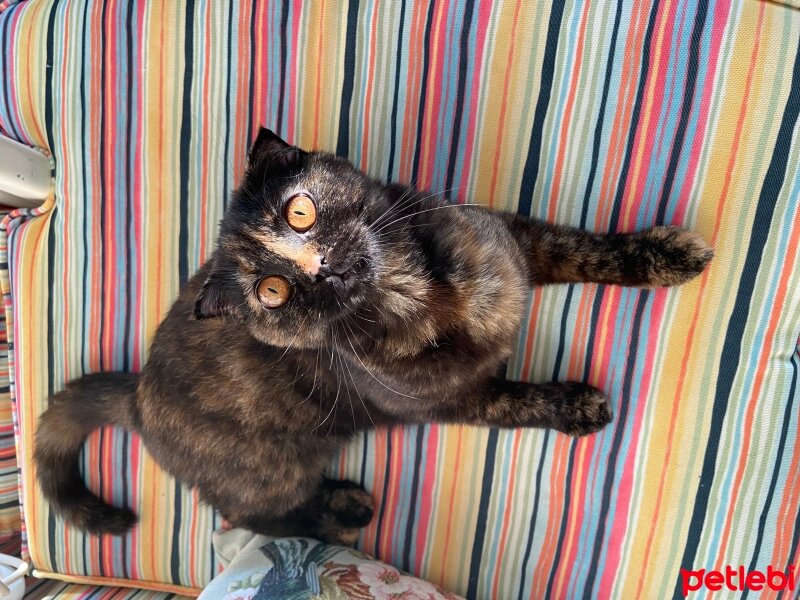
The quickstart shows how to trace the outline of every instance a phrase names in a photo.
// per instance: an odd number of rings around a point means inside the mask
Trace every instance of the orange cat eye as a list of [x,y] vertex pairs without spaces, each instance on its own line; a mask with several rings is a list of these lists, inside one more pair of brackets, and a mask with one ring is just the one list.
[[317,219],[316,207],[311,197],[304,193],[300,193],[293,196],[286,205],[285,214],[287,222],[291,228],[300,233],[308,231],[315,223]]
[[257,291],[260,300],[267,308],[274,309],[281,307],[287,302],[291,295],[292,287],[288,280],[281,276],[274,275],[263,278],[258,284]]

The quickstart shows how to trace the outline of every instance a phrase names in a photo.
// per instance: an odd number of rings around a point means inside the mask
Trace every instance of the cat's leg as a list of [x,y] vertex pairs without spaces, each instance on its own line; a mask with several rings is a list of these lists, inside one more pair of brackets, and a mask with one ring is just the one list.
[[[277,515],[269,511],[267,507],[250,508],[239,502],[234,503],[230,509],[220,508],[225,520],[233,527],[242,527],[258,533],[276,536],[308,536],[330,543],[349,545],[355,544],[360,529],[371,522],[374,510],[374,503],[370,495],[359,485],[351,481],[332,480],[325,478],[317,488],[306,498],[302,504],[283,514]],[[308,491],[297,489],[297,495],[301,496]]]
[[532,284],[592,282],[651,288],[677,285],[685,282],[700,274],[713,256],[713,251],[699,235],[681,228],[658,226],[636,233],[596,234],[575,228],[550,224],[514,215],[507,214],[501,216],[526,258]]
[[512,428],[524,427],[551,428],[571,435],[580,436],[596,432],[612,421],[613,414],[608,399],[597,389],[585,384],[576,382],[535,384],[510,381],[496,378],[464,399],[460,404],[442,409],[441,414],[437,415],[439,420],[466,424]]

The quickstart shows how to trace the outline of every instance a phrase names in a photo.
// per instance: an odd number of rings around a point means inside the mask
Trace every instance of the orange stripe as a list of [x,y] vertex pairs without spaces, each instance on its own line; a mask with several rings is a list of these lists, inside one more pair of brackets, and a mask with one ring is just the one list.
[[615,179],[618,175],[623,158],[626,138],[628,134],[632,135],[636,133],[630,130],[630,117],[635,97],[635,88],[634,84],[636,80],[635,65],[639,64],[641,69],[645,66],[635,62],[634,53],[637,58],[641,56],[637,49],[641,47],[645,30],[643,20],[640,16],[645,3],[633,3],[631,19],[634,29],[627,39],[622,70],[620,77],[621,87],[618,94],[619,99],[617,117],[613,122],[607,155],[609,156],[607,168],[601,185],[595,222],[596,226],[605,228],[609,220],[614,198],[613,187]]
[[377,1],[373,11],[370,33],[370,55],[367,70],[367,87],[365,93],[363,123],[363,130],[361,154],[361,167],[364,171],[368,169],[368,148],[370,125],[370,114],[373,84],[375,68],[376,40],[376,33],[378,10]]
[[[448,495],[449,499],[447,510],[447,518],[445,530],[446,531],[443,548],[441,554],[444,559],[448,558],[449,543],[451,538],[452,526],[452,521],[456,496],[457,482],[457,475],[460,471],[463,427],[457,427],[457,434],[455,458],[455,462],[452,472],[453,476],[451,481],[450,490]],[[445,559],[439,563],[439,572],[435,578],[431,573],[431,578],[441,581],[445,581],[446,569]]]
[[[314,112],[313,149],[317,149],[319,145],[320,106],[320,102],[322,83],[321,69],[323,52],[322,53],[324,28],[320,28],[318,32],[318,39],[316,61],[316,76],[315,89]],[[325,23],[325,0],[321,0],[320,17],[321,22]]]
[[503,565],[503,560],[507,539],[508,530],[511,519],[507,517],[513,508],[513,502],[516,478],[518,453],[521,439],[522,431],[520,428],[513,431],[513,447],[509,471],[509,480],[506,482],[507,496],[504,513],[506,516],[503,521],[498,547],[497,562],[493,579],[492,598],[498,598],[498,590],[500,579],[498,568]]
[[521,6],[521,0],[517,0],[515,8],[511,31],[511,42],[507,58],[502,97],[499,118],[498,122],[499,124],[493,160],[492,177],[489,192],[488,207],[493,207],[496,193],[500,156],[503,145],[503,129],[502,124],[505,123],[505,117],[507,110],[509,86],[511,71],[516,43],[516,36],[518,20]]
[[587,17],[591,2],[585,2],[578,36],[569,88],[569,94],[567,99],[563,117],[561,117],[561,129],[559,137],[560,141],[555,164],[548,210],[548,220],[555,221],[555,208],[557,204],[557,198],[561,190],[560,185],[565,154],[575,97],[577,92],[584,49],[584,42],[586,27],[588,21]]
[[566,436],[556,435],[553,447],[553,458],[549,488],[550,494],[548,516],[544,541],[535,570],[530,598],[533,600],[545,597],[548,572],[552,568],[558,537],[558,533],[561,516],[559,508],[564,505],[565,467],[569,453],[569,440]]

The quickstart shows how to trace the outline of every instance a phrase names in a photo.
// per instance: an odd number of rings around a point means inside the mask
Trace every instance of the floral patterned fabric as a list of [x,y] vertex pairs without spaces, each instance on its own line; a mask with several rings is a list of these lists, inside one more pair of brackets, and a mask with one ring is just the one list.
[[273,539],[239,530],[215,534],[214,543],[221,561],[227,568],[202,593],[198,600],[263,600],[279,598],[283,600],[374,600],[456,600],[461,598],[423,580],[413,577],[352,548],[333,546],[305,538],[291,538]]

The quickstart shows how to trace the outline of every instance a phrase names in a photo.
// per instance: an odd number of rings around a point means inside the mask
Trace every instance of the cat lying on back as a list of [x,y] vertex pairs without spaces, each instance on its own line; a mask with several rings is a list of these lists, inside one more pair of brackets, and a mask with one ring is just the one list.
[[609,402],[599,390],[579,382],[534,384],[509,381],[497,376],[515,341],[529,286],[557,283],[592,282],[643,287],[672,286],[699,275],[713,254],[699,236],[677,228],[657,227],[638,233],[599,235],[470,206],[455,206],[400,185],[386,185],[371,179],[342,158],[292,147],[264,128],[250,151],[246,175],[223,219],[218,244],[211,258],[186,286],[158,330],[142,374],[105,373],[85,376],[55,395],[37,430],[35,456],[38,480],[53,509],[76,526],[94,533],[122,534],[136,521],[133,511],[108,505],[86,489],[78,468],[79,450],[90,431],[110,423],[137,432],[156,461],[218,510],[231,525],[273,535],[308,535],[332,542],[352,543],[374,513],[371,497],[355,483],[329,480],[322,475],[333,454],[357,432],[371,427],[403,423],[445,422],[487,426],[552,428],[576,436],[597,432],[613,419]]

